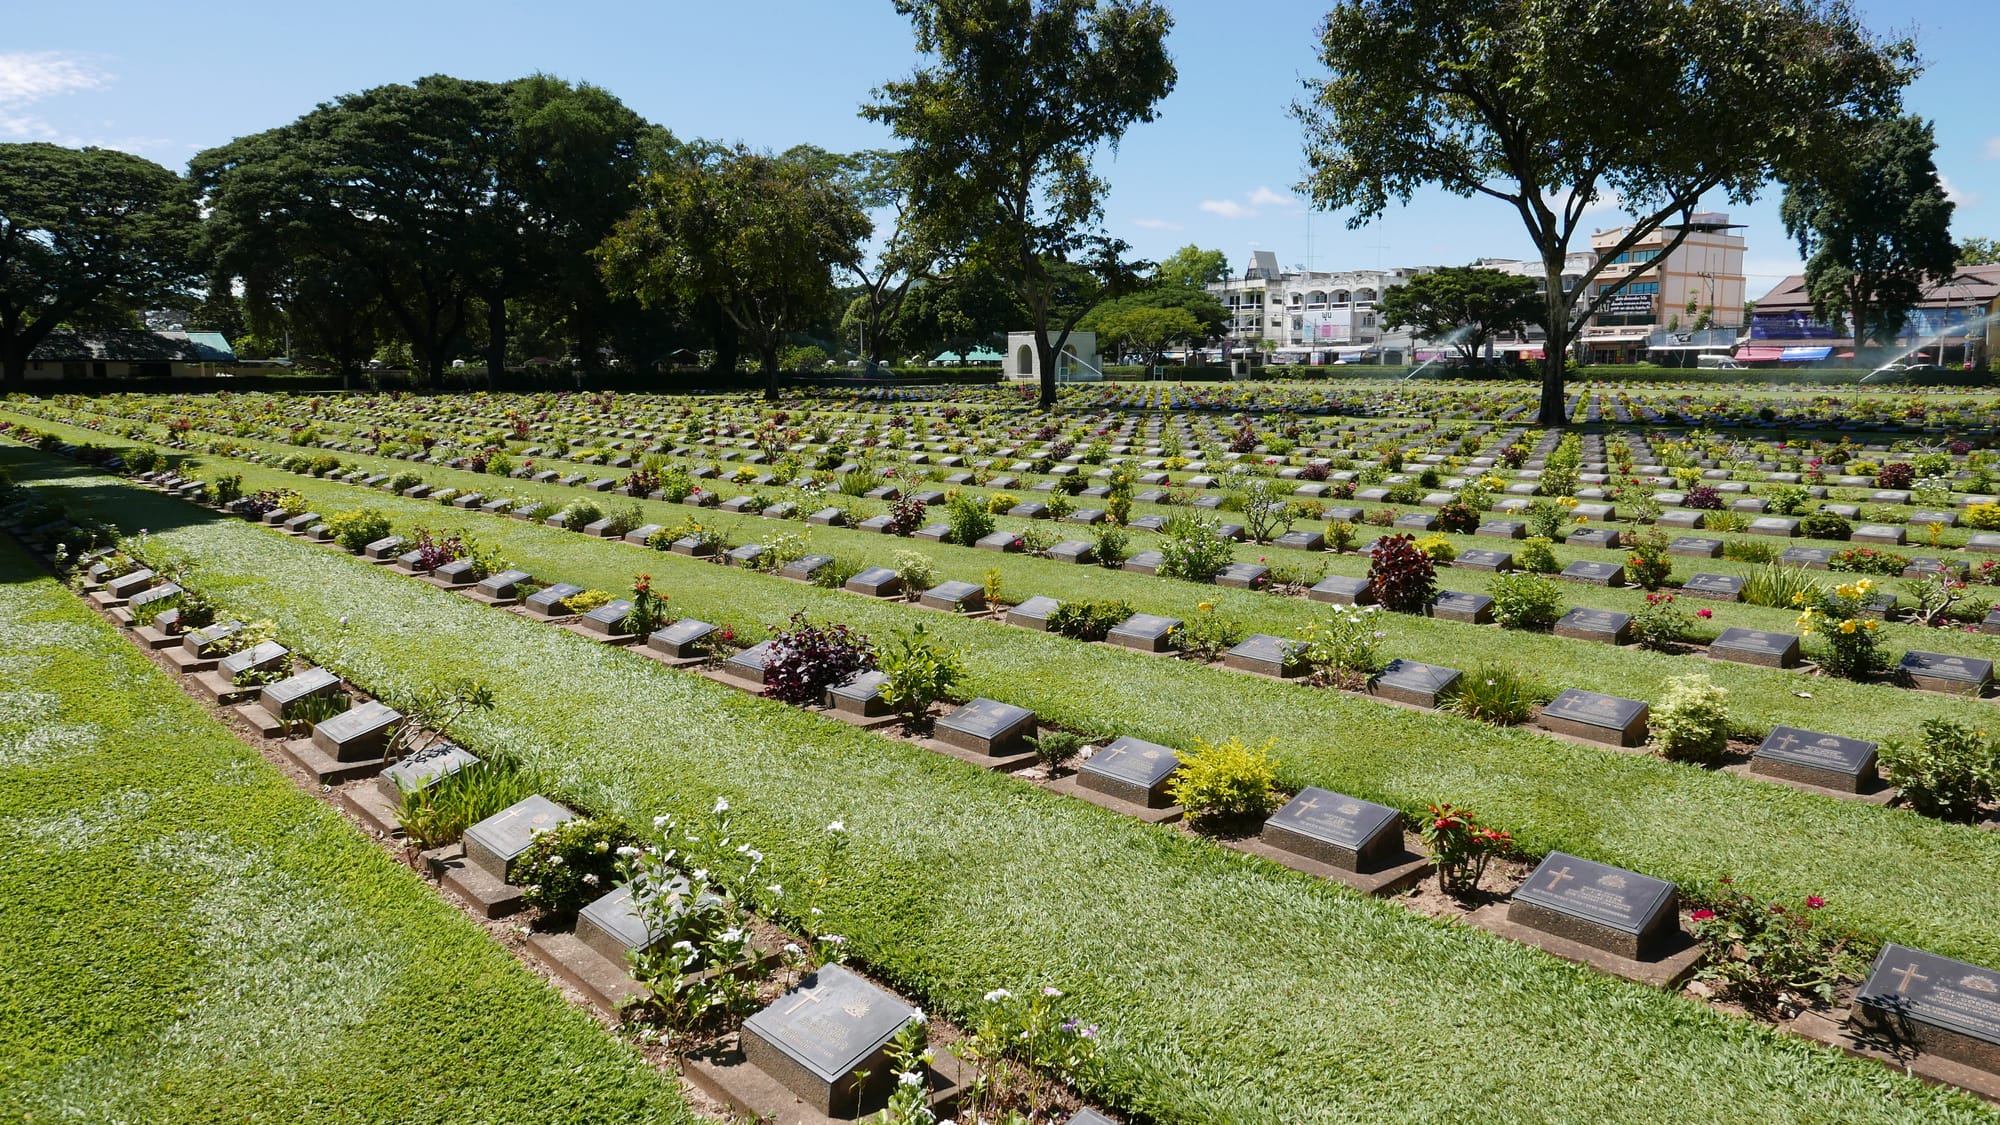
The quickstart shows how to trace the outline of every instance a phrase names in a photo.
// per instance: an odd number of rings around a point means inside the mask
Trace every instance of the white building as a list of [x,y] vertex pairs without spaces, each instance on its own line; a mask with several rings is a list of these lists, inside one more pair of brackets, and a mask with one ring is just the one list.
[[1377,308],[1384,292],[1420,273],[1422,269],[1323,271],[1283,271],[1274,251],[1254,251],[1243,274],[1206,287],[1226,309],[1229,317],[1223,341],[1233,353],[1261,353],[1275,362],[1329,362],[1389,350],[1407,352],[1413,343],[1406,334],[1387,332],[1380,323]]
[[[1072,331],[1060,354],[1057,375],[1058,381],[1099,381],[1103,378],[1097,348],[1096,333],[1089,331]],[[1040,373],[1034,332],[1009,332],[1002,369],[1005,377],[1040,380]]]

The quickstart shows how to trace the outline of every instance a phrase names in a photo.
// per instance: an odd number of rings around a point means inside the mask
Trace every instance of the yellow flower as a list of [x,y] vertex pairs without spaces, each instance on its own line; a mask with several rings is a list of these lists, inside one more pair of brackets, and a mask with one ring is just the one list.
[[1864,623],[1865,629],[1872,632],[1878,629],[1880,623],[1875,620],[1869,620]]
[[1198,610],[1204,612],[1209,612],[1213,610],[1213,604],[1206,601],[1204,601],[1198,604]]
[[1856,630],[1856,622],[1851,619],[1840,622],[1840,632],[1844,634],[1853,634]]
[[1800,592],[1794,594],[1791,600],[1793,605],[1803,605],[1806,599],[1804,593]]
[[1857,589],[1864,592],[1872,588],[1874,584],[1872,579],[1864,578],[1855,583]]

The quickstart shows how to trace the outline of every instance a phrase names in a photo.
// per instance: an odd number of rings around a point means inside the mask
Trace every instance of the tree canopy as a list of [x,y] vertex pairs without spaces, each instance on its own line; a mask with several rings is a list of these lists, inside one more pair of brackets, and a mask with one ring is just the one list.
[[596,252],[611,290],[650,305],[665,300],[712,301],[759,354],[769,397],[777,398],[780,351],[793,331],[829,314],[835,303],[833,270],[855,267],[872,227],[856,195],[820,162],[793,154],[778,157],[738,147],[693,146],[640,183],[641,202]]
[[1414,328],[1419,336],[1434,343],[1449,342],[1467,363],[1474,361],[1488,342],[1499,332],[1522,332],[1530,323],[1539,324],[1545,311],[1540,286],[1531,278],[1480,267],[1447,267],[1414,276],[1407,283],[1387,288],[1379,306],[1381,320],[1386,326]]
[[2000,264],[2000,240],[1983,237],[1968,237],[1961,240],[1958,245],[1957,264],[1961,266]]
[[0,145],[0,363],[8,389],[24,383],[29,353],[57,327],[128,322],[148,305],[170,303],[200,281],[191,256],[197,216],[184,182],[176,173],[140,157],[103,148],[73,149],[39,142]]
[[[1917,70],[1911,42],[1883,42],[1862,27],[1845,0],[1339,0],[1323,24],[1320,57],[1329,72],[1294,111],[1303,124],[1309,173],[1303,186],[1317,206],[1351,211],[1350,226],[1361,226],[1426,186],[1499,200],[1515,210],[1543,259],[1549,344],[1538,418],[1546,426],[1567,422],[1562,377],[1571,328],[1620,287],[1592,285],[1603,264],[1661,228],[1677,229],[1663,253],[1671,253],[1705,197],[1745,203],[1773,176],[1790,182],[1840,160],[1857,123],[1898,113],[1900,92]],[[1561,286],[1564,261],[1590,213],[1608,201],[1634,216],[1624,235],[1570,291]]]
[[1155,269],[1152,279],[1154,286],[1162,288],[1204,290],[1207,285],[1225,280],[1230,272],[1226,254],[1220,250],[1205,250],[1193,244],[1188,244],[1162,260]]
[[[904,140],[909,205],[936,246],[957,248],[966,260],[1003,278],[1017,293],[1035,337],[1043,407],[1054,406],[1058,354],[1093,300],[1114,294],[1128,282],[1134,266],[1122,260],[1126,247],[1101,231],[1106,184],[1090,170],[1097,149],[1116,142],[1133,123],[1150,121],[1177,78],[1164,44],[1173,19],[1155,0],[896,0],[897,11],[912,19],[918,49],[935,61],[881,88],[862,112]],[[1098,280],[1093,288],[1059,267],[1085,263]]]
[[1804,279],[1817,316],[1830,321],[1844,314],[1850,319],[1857,348],[1869,342],[1892,343],[1921,297],[1926,283],[1942,283],[1954,273],[1958,250],[1949,233],[1954,204],[1947,199],[1934,162],[1935,140],[1931,124],[1915,116],[1902,116],[1874,123],[1854,144],[1852,162],[1789,186],[1781,206],[1781,219],[1807,259]]

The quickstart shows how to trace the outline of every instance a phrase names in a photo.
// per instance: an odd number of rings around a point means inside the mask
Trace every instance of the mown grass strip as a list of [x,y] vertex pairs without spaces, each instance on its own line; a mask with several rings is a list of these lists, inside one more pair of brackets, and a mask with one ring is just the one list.
[[416,878],[232,737],[112,629],[5,540],[0,548],[0,802],[7,838],[0,865],[0,1118],[25,1121],[534,1121],[683,1123],[692,1120],[674,1084],[563,1001]]
[[[1573,687],[1648,700],[1663,698],[1671,677],[1699,671],[1730,691],[1732,713],[1739,724],[1761,731],[1783,724],[1872,740],[1913,738],[1925,718],[1945,717],[1977,725],[1993,721],[1995,704],[1761,667],[1621,648],[1541,634],[1467,625],[1404,614],[1383,615],[1389,654],[1466,670],[1486,661],[1528,669],[1554,689]],[[1288,636],[1321,610],[1306,602],[961,547],[900,540],[853,530],[814,528],[814,549],[881,566],[898,551],[915,550],[937,560],[942,576],[976,580],[990,567],[999,567],[1011,594],[1128,601],[1135,609],[1188,619],[1205,600],[1254,630]],[[240,461],[203,457],[242,472],[246,487],[293,488],[330,507],[393,506],[387,494],[332,484]],[[1989,638],[1899,625],[1885,629],[1885,649],[1917,648],[1971,656],[1992,656]],[[1795,611],[1714,603],[1717,616],[1708,633],[1727,625],[1795,633]],[[705,510],[697,518],[744,543],[804,529],[801,525]],[[1361,575],[1368,565],[1361,556],[1310,556],[1277,548],[1244,546],[1235,551],[1240,560],[1326,561],[1329,573]],[[1570,605],[1636,612],[1644,592],[1562,583]],[[562,503],[586,496],[608,510],[631,501],[554,486],[507,482],[504,492]],[[432,527],[489,526],[496,520],[420,502],[418,522]],[[425,480],[466,490],[495,487],[493,477],[424,465]],[[1484,593],[1490,576],[1466,570],[1443,570],[1439,587]],[[696,509],[642,501],[647,518],[666,525],[691,517]],[[343,455],[343,460],[388,471],[411,468],[407,462]],[[46,427],[74,439],[108,443],[104,434],[60,425]],[[1565,550],[1564,557],[1596,557],[1622,563],[1624,552]],[[1747,574],[1748,566],[1699,562],[1700,569]],[[1458,537],[1461,545],[1495,546],[1498,541]],[[1680,560],[1682,575],[1694,573],[1695,560]]]
[[[1984,963],[2000,963],[2000,834],[1654,759],[1557,741],[1530,731],[1498,729],[1448,715],[1410,712],[1366,700],[900,606],[502,519],[472,516],[464,520],[513,560],[543,578],[619,591],[643,568],[671,598],[669,610],[732,627],[749,639],[800,609],[883,637],[918,621],[969,658],[972,691],[1019,703],[1062,725],[1131,735],[1175,747],[1237,734],[1252,742],[1273,739],[1288,786],[1319,785],[1417,812],[1434,799],[1470,804],[1534,851],[1562,850],[1674,880],[1692,891],[1714,891],[1723,875],[1768,897],[1828,897],[1830,914],[1862,932]],[[197,510],[128,485],[97,479],[129,502],[98,504],[99,513],[141,527],[186,520]],[[384,496],[369,500],[406,527],[436,506]],[[345,487],[305,481],[301,485],[338,494]],[[243,527],[254,539],[280,536]]]
[[57,481],[90,506],[149,522],[155,541],[192,564],[199,582],[239,611],[262,611],[314,658],[380,690],[465,674],[493,685],[500,703],[463,732],[477,747],[510,749],[563,784],[572,798],[636,816],[704,810],[719,794],[732,799],[739,836],[765,853],[769,878],[796,887],[814,866],[824,824],[842,817],[854,840],[822,906],[873,967],[938,1004],[963,1012],[990,987],[1050,983],[1069,991],[1084,1016],[1107,1027],[1111,1099],[1170,1122],[1420,1120],[1470,1113],[1489,1121],[1709,1119],[1716,1104],[1750,1118],[1820,1121],[1991,1120],[1983,1106],[1672,997],[1600,976],[1464,927],[1452,926],[1163,830],[635,658],[313,547],[92,476]]

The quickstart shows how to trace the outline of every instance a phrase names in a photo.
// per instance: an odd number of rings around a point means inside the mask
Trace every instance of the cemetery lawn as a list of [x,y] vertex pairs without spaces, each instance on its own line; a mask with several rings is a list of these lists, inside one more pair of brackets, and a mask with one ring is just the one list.
[[[1049,721],[1182,747],[1237,735],[1254,744],[1271,738],[1288,788],[1316,785],[1418,813],[1431,801],[1467,804],[1536,853],[1560,850],[1674,880],[1689,892],[1715,892],[1724,875],[1768,898],[1826,897],[1829,915],[1868,934],[1988,964],[2000,957],[2000,833],[1940,822],[1909,812],[1803,793],[1783,786],[1441,714],[1415,712],[1372,701],[865,598],[614,542],[247,466],[244,476],[299,488],[325,513],[366,505],[390,514],[398,529],[460,526],[545,582],[565,581],[622,595],[637,572],[651,573],[673,613],[733,627],[747,645],[800,609],[819,620],[840,620],[883,640],[916,623],[969,658],[970,691],[1030,708]],[[1786,676],[1769,690],[1796,705],[1787,712],[1798,726],[1866,737],[1869,719],[1905,706],[1903,733],[1933,713],[1986,723],[1994,704],[1644,653],[1549,637],[1456,625],[1475,643],[1518,646],[1517,658],[1563,686],[1597,686],[1554,678],[1541,663],[1545,649],[1566,649],[1576,658],[1623,656],[1664,678],[1693,664],[1732,686]],[[1100,578],[1159,590],[1166,604],[1132,598],[1135,608],[1190,616],[1195,598],[1305,618],[1319,608],[1300,601],[1106,571]],[[102,517],[157,529],[196,515],[214,525],[218,517],[132,485],[96,477],[119,499],[96,506]],[[327,552],[232,520],[200,529],[222,554],[265,542],[284,559]],[[258,596],[286,600],[318,579],[260,581]],[[1041,563],[1069,583],[1100,581],[1094,570]],[[1600,689],[1647,699],[1658,693],[1615,682]],[[216,581],[247,579],[236,567],[217,565]],[[1409,618],[1420,628],[1451,629],[1451,623]],[[879,552],[902,543],[873,535]],[[44,458],[72,478],[81,470]],[[1046,590],[1023,582],[1022,595]]]
[[[1570,687],[1647,700],[1660,700],[1673,676],[1699,671],[1729,690],[1735,724],[1760,732],[1784,724],[1864,739],[1909,738],[1925,718],[1945,717],[1979,726],[1991,717],[1992,703],[1742,664],[1623,648],[1526,631],[1473,626],[1408,614],[1383,614],[1386,654],[1471,671],[1488,662],[1529,670],[1554,691]],[[1066,600],[1124,600],[1136,610],[1186,619],[1205,601],[1254,630],[1288,637],[1327,611],[1318,603],[1054,561],[898,538],[850,529],[813,528],[813,549],[868,565],[890,565],[896,552],[914,551],[936,560],[940,577],[978,582],[989,567],[1001,569],[1010,598],[1044,595]],[[498,544],[513,562],[555,557],[561,564],[536,571],[543,579],[572,581],[621,594],[635,571],[668,569],[642,551],[613,543],[607,547],[630,568],[599,581],[583,561],[605,548],[570,532],[547,538],[513,520],[455,509],[206,454],[197,463],[241,474],[245,489],[296,489],[325,513],[371,506],[390,515],[404,535],[414,526],[468,529],[480,542]],[[435,485],[544,499],[558,505],[586,497],[608,512],[635,502],[624,497],[423,465],[423,479]],[[800,524],[656,502],[638,502],[648,519],[667,526],[691,517],[739,542],[769,541],[770,536],[806,531]],[[1698,631],[1709,637],[1728,626],[1795,634],[1797,611],[1689,599],[1683,604],[1716,612]],[[1990,638],[1898,624],[1883,630],[1884,649],[1894,654],[1908,647],[1983,658],[1991,653]],[[1312,554],[1269,546],[1241,545],[1234,552],[1239,561],[1267,560],[1273,566],[1327,565],[1329,574],[1366,575],[1367,559],[1358,555]],[[1644,605],[1645,591],[1560,582],[1567,605],[1635,612]],[[1756,567],[1738,561],[1676,558],[1675,571],[1682,578],[1702,571],[1747,577]],[[1442,568],[1438,588],[1484,594],[1493,576],[1476,571]],[[122,438],[36,418],[31,423],[73,441],[116,446]],[[1623,563],[1629,552],[1562,547],[1559,558]],[[390,473],[412,469],[406,461],[347,454],[342,461]],[[1518,542],[1450,535],[1456,547],[1516,550]],[[1087,541],[1090,528],[1040,523],[1042,528]],[[297,453],[296,447],[254,441],[243,443],[282,456]],[[1157,545],[1157,535],[1133,533],[1134,551]],[[710,574],[711,585],[732,588],[734,579]],[[568,551],[550,552],[550,543],[570,545]],[[1888,579],[1883,589],[1900,589],[1900,580]],[[1002,518],[1010,529],[1030,522]],[[1363,540],[1383,529],[1358,530]]]
[[[820,905],[868,966],[929,1004],[963,1014],[990,988],[1056,986],[1105,1034],[1112,1068],[1099,1095],[1165,1121],[1428,1120],[1475,1113],[1481,1121],[1713,1121],[1716,1116],[1817,1122],[1992,1120],[1979,1104],[1671,997],[1227,851],[618,652],[275,533],[34,457],[55,498],[153,532],[154,546],[186,562],[196,583],[235,611],[273,617],[280,635],[314,660],[380,691],[473,675],[493,687],[499,704],[459,732],[476,752],[511,751],[572,801],[633,817],[699,813],[726,796],[741,839],[766,854],[765,876],[797,893],[817,869],[827,822],[843,819],[853,842]],[[1809,881],[1829,896],[1824,832],[1779,833],[1776,814],[1833,822],[1858,859],[1849,875],[1870,923],[1954,952],[1991,952],[1991,905],[1973,889],[1996,881],[1995,848],[1944,828],[1623,758],[1502,734],[1497,747],[1580,789],[1550,803],[1518,772],[1493,788],[1517,799],[1501,818],[1542,844],[1605,833],[1586,853],[1623,863],[1622,848],[1647,852],[1642,870],[1670,876],[1717,860],[1673,831],[1704,799],[1723,801],[1716,844],[1752,842],[1741,858],[1773,882]],[[1304,732],[1344,729],[1337,712],[1288,711],[1278,699],[1346,709],[1347,730],[1377,723],[1342,752],[1408,757],[1439,716],[1396,716],[1373,705],[929,615],[949,642],[979,628],[980,687],[1036,707],[1064,692],[1127,732],[1171,743],[1261,723],[1293,726],[1286,752],[1323,741]],[[906,611],[664,556],[652,565],[681,610],[745,623],[777,620],[801,605],[845,619]],[[544,575],[616,585],[646,556],[516,524],[507,548]],[[1426,750],[1427,784],[1470,785],[1484,767]],[[1300,770],[1390,781],[1382,760],[1352,771],[1333,754]],[[1604,813],[1605,788],[1632,793],[1632,809],[1580,817],[1566,804]]]
[[534,1121],[684,1123],[692,1120],[674,1084],[564,1001],[422,883],[217,724],[116,632],[6,540],[0,544],[0,799],[8,835],[0,866],[0,1119],[13,1121],[174,1122],[381,1122]]

